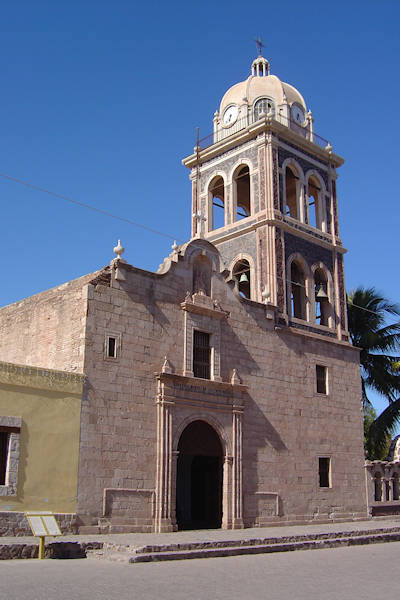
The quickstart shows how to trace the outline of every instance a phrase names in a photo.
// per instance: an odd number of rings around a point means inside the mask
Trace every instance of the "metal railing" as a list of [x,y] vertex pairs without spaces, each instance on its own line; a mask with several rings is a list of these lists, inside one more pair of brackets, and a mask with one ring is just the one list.
[[[261,122],[265,119],[265,115],[255,121],[252,114],[239,119],[229,128],[224,128],[220,126],[212,133],[200,139],[199,140],[199,148],[202,150],[207,148],[216,143],[229,138],[236,133],[255,123]],[[311,130],[310,123],[308,123],[304,126],[299,125],[297,122],[280,114],[274,114],[271,120],[284,125],[302,137],[314,143],[320,147],[325,148],[330,146],[329,141]]]

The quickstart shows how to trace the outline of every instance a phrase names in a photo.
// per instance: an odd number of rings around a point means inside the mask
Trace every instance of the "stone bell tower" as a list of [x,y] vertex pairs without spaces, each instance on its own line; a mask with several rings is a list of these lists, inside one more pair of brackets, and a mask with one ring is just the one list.
[[277,326],[297,328],[347,341],[343,258],[344,250],[339,236],[336,191],[336,169],[344,163],[343,159],[332,151],[331,143],[314,133],[314,118],[298,90],[271,74],[268,60],[260,55],[252,63],[250,77],[231,87],[224,95],[213,119],[213,134],[198,141],[193,153],[182,161],[191,170],[192,192],[192,237],[203,237],[217,247],[241,295],[251,300],[267,304]]

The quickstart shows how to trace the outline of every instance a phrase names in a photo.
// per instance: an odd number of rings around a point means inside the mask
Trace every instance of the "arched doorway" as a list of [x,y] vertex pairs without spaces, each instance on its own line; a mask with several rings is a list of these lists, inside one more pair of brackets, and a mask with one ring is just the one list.
[[179,441],[178,450],[176,504],[176,514],[178,529],[208,529],[221,527],[222,513],[222,481],[223,453],[221,443],[218,435],[210,425],[203,421],[198,420],[189,424],[182,433]]

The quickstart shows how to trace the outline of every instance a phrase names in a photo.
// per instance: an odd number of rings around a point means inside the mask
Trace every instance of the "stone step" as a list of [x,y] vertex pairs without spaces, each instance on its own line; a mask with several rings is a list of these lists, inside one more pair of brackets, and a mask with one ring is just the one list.
[[136,549],[136,553],[148,553],[191,550],[214,548],[240,547],[277,544],[278,543],[288,543],[319,540],[347,538],[348,537],[359,537],[371,535],[377,535],[385,533],[400,533],[400,526],[396,527],[365,530],[361,532],[358,530],[338,532],[313,533],[307,534],[298,534],[290,536],[279,536],[264,538],[250,538],[239,540],[230,540],[191,542],[187,542],[175,544],[151,545],[146,545]]
[[184,550],[145,552],[141,549],[137,549],[134,554],[130,556],[128,561],[124,556],[124,562],[136,563],[192,559],[233,556],[268,553],[286,552],[300,550],[331,548],[342,546],[364,545],[368,544],[377,543],[400,541],[400,532],[395,533],[384,533],[378,534],[331,538],[286,542],[279,541],[272,543],[264,544],[216,547],[200,548],[188,550]]
[[[375,529],[319,533],[263,538],[253,538],[229,540],[206,540],[199,542],[188,542],[164,544],[149,544],[138,546],[131,544],[123,544],[115,542],[83,540],[79,542],[57,541],[46,544],[46,558],[90,558],[130,563],[199,558],[280,552],[316,548],[325,548],[343,545],[358,545],[383,542],[400,541],[400,526]],[[22,542],[0,544],[0,560],[18,558],[32,558],[37,556],[38,544]]]

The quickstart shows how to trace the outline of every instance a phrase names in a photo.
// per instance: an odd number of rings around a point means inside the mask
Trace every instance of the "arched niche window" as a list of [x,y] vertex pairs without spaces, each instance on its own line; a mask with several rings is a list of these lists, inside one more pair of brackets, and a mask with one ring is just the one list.
[[298,197],[298,186],[297,184],[298,178],[291,167],[287,165],[285,172],[285,186],[286,190],[285,205],[285,214],[295,219],[299,220]]
[[193,265],[193,293],[201,293],[210,296],[211,294],[211,284],[212,266],[210,261],[207,257],[202,255],[198,255],[195,259]]
[[236,220],[238,221],[251,215],[250,198],[250,175],[248,166],[244,165],[237,169],[234,175],[234,179],[236,203]]
[[298,262],[294,261],[291,264],[290,274],[291,280],[290,282],[291,286],[291,295],[290,300],[292,317],[300,319],[306,319],[306,301],[305,278],[304,272],[301,266]]
[[316,228],[321,228],[322,221],[321,216],[321,190],[320,183],[316,177],[312,176],[308,179],[307,192],[307,201],[308,209],[309,225]]
[[314,283],[315,305],[315,315],[316,323],[321,325],[328,326],[329,322],[330,305],[329,301],[327,276],[323,269],[317,268],[314,274]]
[[250,265],[248,261],[244,259],[240,259],[235,265],[232,272],[233,276],[237,283],[238,289],[241,296],[250,299],[251,295],[251,276]]
[[225,196],[224,181],[222,177],[218,176],[211,181],[209,188],[209,192],[210,216],[211,224],[210,231],[225,226]]
[[275,113],[275,108],[274,103],[271,99],[267,98],[262,98],[257,100],[254,106],[254,122],[260,119],[262,115],[266,115],[270,112]]

